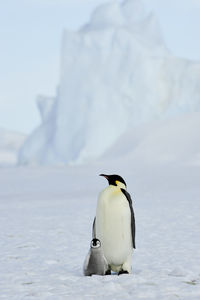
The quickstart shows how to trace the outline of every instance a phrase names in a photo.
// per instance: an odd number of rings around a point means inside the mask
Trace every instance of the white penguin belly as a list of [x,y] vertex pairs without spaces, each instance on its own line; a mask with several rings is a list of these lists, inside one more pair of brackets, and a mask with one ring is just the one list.
[[126,260],[132,251],[131,219],[131,214],[128,201],[121,191],[122,190],[110,186],[101,193],[98,201],[96,219],[96,232],[97,238],[101,241],[104,254],[107,260],[110,265],[122,265]]

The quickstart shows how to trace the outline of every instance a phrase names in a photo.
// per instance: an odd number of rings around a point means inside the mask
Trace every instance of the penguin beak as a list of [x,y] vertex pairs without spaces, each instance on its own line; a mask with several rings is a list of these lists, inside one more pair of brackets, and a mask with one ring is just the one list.
[[109,176],[104,174],[100,174],[99,176],[102,176],[105,177],[108,181],[109,177]]

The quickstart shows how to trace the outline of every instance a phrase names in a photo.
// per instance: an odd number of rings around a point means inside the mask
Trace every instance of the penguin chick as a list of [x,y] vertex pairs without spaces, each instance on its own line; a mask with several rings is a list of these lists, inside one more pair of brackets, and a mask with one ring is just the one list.
[[84,262],[84,264],[83,271],[85,276],[98,275],[105,275],[108,269],[108,265],[103,253],[103,251],[101,247],[101,244],[99,239],[94,238],[91,242],[89,251]]

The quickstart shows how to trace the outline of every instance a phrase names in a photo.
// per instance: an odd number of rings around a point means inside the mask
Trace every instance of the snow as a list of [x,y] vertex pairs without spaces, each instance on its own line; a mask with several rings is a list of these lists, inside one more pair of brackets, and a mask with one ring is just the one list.
[[98,159],[125,131],[154,120],[162,120],[189,112],[195,112],[200,110],[200,87],[199,83],[200,71],[200,63],[178,58],[172,55],[165,46],[159,24],[155,15],[144,8],[140,0],[127,0],[122,2],[112,1],[97,8],[94,12],[89,23],[82,27],[79,31],[73,32],[65,30],[63,34],[61,54],[61,62],[59,86],[55,97],[50,99],[45,97],[38,103],[41,116],[41,124],[28,138],[19,153],[19,164],[60,165],[86,163]]
[[199,248],[200,244],[199,237],[199,168],[163,169],[136,171],[126,178],[133,196],[137,223],[137,249],[133,256],[133,275],[127,275],[85,278],[82,273],[83,262],[88,249],[91,236],[91,230],[92,220],[95,212],[96,198],[101,186],[100,179],[97,185],[97,173],[90,169],[64,169],[40,169],[0,170],[0,177],[4,184],[1,193],[1,216],[0,221],[2,230],[1,235],[1,299],[91,299],[95,298],[102,299],[121,299],[143,299],[198,299],[200,295]]
[[19,148],[21,147],[25,140],[25,135],[16,132],[12,132],[8,130],[0,128],[0,167],[7,166],[15,165],[17,162],[17,157]]
[[[59,299],[115,299],[198,300],[200,296],[200,272],[199,268],[200,254],[200,240],[199,236],[200,220],[199,216],[200,204],[199,198],[200,192],[199,180],[200,176],[199,153],[199,112],[179,117],[173,120],[163,120],[143,125],[139,126],[137,132],[133,130],[124,134],[117,142],[115,148],[110,149],[107,154],[96,162],[81,166],[53,167],[36,167],[0,168],[1,189],[0,194],[1,261],[0,284],[0,299]],[[132,197],[136,220],[136,249],[133,255],[133,273],[129,275],[120,275],[84,277],[82,271],[84,260],[89,248],[91,238],[93,218],[95,214],[98,194],[107,184],[106,179],[96,176],[101,173],[118,173],[126,180],[128,190]],[[151,156],[153,161],[148,161]]]

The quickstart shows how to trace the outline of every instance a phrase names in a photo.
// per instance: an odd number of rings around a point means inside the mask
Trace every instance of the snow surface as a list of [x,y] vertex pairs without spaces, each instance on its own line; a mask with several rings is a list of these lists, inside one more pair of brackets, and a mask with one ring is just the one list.
[[169,52],[164,43],[158,22],[154,14],[145,10],[140,0],[127,0],[122,2],[112,1],[97,8],[94,12],[89,23],[76,32],[65,31],[63,35],[61,57],[61,65],[59,87],[55,98],[44,98],[39,102],[42,124],[28,138],[20,151],[19,164],[65,164],[73,162],[80,163],[94,160],[102,155],[126,130],[153,120],[165,119],[182,113],[200,111],[200,63],[193,62],[175,57]]
[[[109,157],[109,153],[96,163],[84,166],[19,168],[0,169],[0,180],[1,184],[0,195],[0,240],[1,246],[0,299],[59,299],[117,299],[196,300],[200,299],[200,237],[199,233],[200,225],[199,213],[200,209],[200,189],[199,180],[200,176],[199,151],[199,114],[190,114],[172,121],[159,121],[154,132],[154,124],[149,124],[150,131],[144,127],[140,129],[138,136],[132,131],[123,135],[116,145],[116,153]],[[97,175],[101,173],[117,173],[124,177],[127,183],[128,189],[132,196],[136,220],[136,249],[133,256],[133,274],[84,277],[82,271],[83,263],[90,245],[93,218],[95,214],[98,193],[107,185],[106,181]],[[164,154],[169,153],[170,160],[165,155],[161,156],[164,149]],[[153,155],[155,151],[158,156],[158,161]],[[135,142],[140,150],[138,156]],[[180,128],[184,129],[180,137]],[[176,139],[181,138],[181,145]],[[158,143],[157,137],[163,139]],[[151,155],[153,161],[148,161]]]
[[0,167],[14,165],[17,163],[17,158],[19,149],[24,143],[25,139],[25,135],[16,132],[12,132],[5,129],[0,128]]

